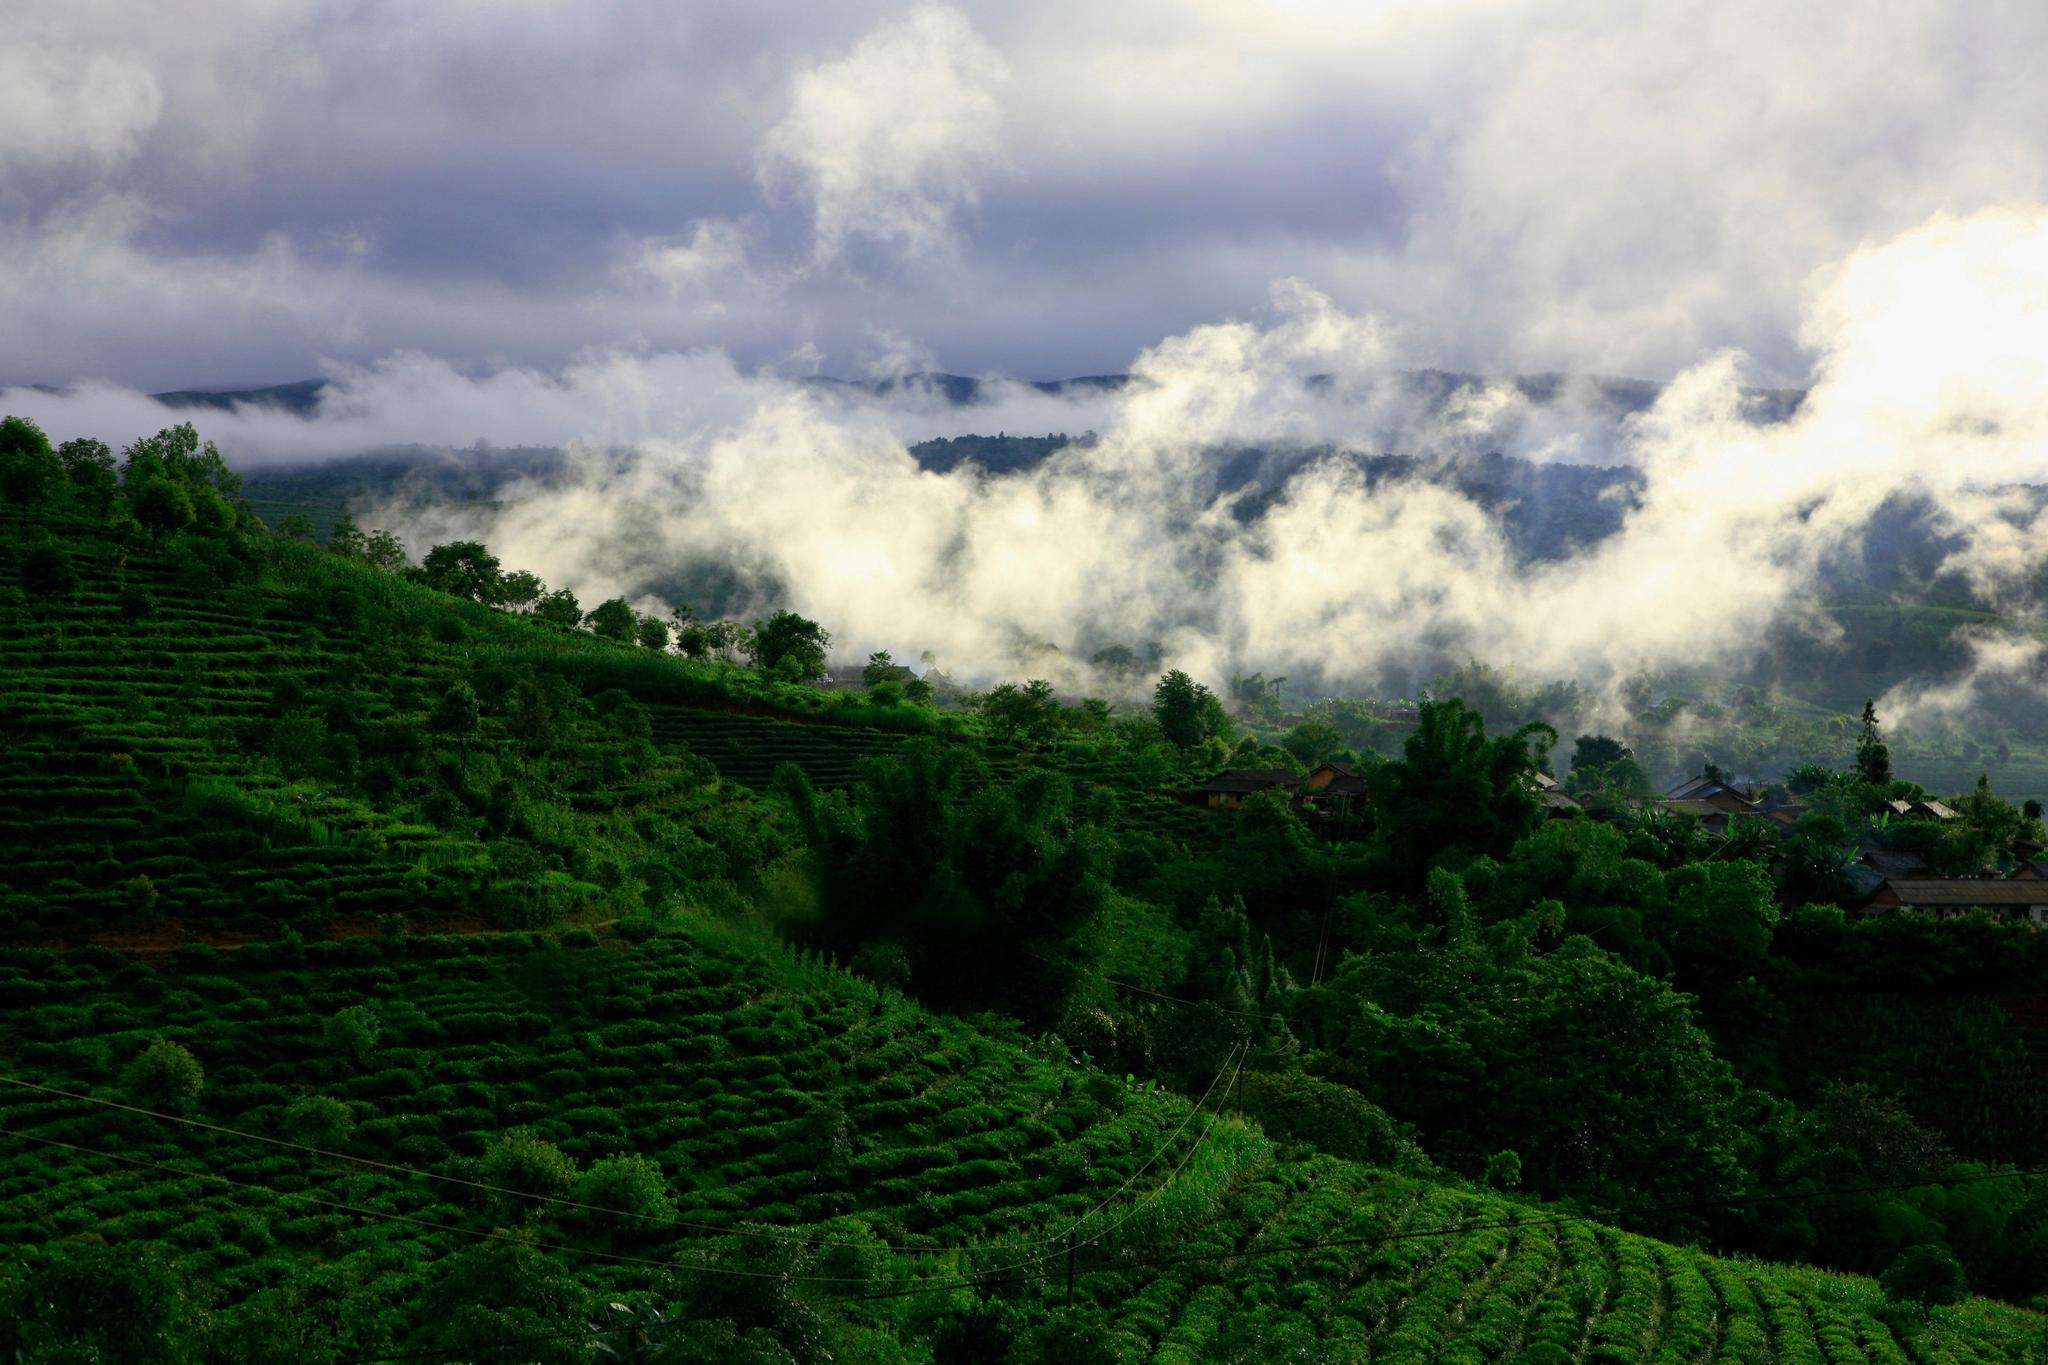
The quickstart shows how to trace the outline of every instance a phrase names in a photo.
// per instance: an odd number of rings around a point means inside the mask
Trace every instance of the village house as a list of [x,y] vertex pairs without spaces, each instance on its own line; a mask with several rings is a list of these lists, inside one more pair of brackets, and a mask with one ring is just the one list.
[[1534,781],[1545,810],[1546,818],[1551,819],[1575,816],[1583,813],[1583,806],[1563,790],[1554,777],[1540,770],[1534,773]]
[[1197,789],[1195,794],[1211,809],[1237,810],[1247,797],[1264,791],[1275,790],[1293,791],[1302,785],[1302,777],[1286,769],[1234,769],[1221,772]]
[[1700,776],[1681,783],[1666,793],[1662,803],[1684,802],[1694,807],[1706,807],[1727,815],[1751,814],[1757,811],[1759,803],[1724,780],[1710,776]]
[[1363,774],[1354,764],[1326,761],[1314,769],[1302,780],[1299,792],[1300,803],[1307,809],[1334,819],[1341,824],[1348,823],[1361,814],[1367,798],[1367,783]]
[[1929,865],[1924,853],[1919,850],[1868,848],[1859,855],[1859,863],[1874,871],[1887,881],[1895,879],[1924,880],[1930,876]]
[[[866,665],[850,664],[832,667],[816,685],[823,690],[865,690],[869,685],[866,675]],[[900,664],[889,664],[884,670],[882,679],[899,683],[911,682],[919,676],[914,669]],[[934,670],[930,677],[949,682]],[[934,682],[935,693],[939,688]]]
[[1655,807],[1668,813],[1688,816],[1699,820],[1709,832],[1719,835],[1726,834],[1732,821],[1741,817],[1762,814],[1759,803],[1724,780],[1713,776],[1701,776],[1682,782],[1654,802]]
[[2031,878],[1898,878],[1884,881],[1865,907],[1871,912],[1922,912],[1944,919],[1954,918],[1974,910],[1984,910],[2002,918],[2019,919],[2048,926],[2048,882]]
[[1885,806],[1899,817],[1936,820],[1944,822],[1960,818],[1959,813],[1940,801],[1929,799],[1911,802],[1899,799],[1886,801]]

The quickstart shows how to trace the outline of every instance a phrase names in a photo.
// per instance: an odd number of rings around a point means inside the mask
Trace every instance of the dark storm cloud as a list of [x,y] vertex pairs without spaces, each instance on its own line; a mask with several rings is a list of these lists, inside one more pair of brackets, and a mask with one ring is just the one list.
[[2048,19],[2032,4],[1897,3],[1878,14],[1776,4],[1389,4],[699,4],[174,3],[155,6],[30,0],[0,61],[0,381],[100,375],[147,386],[271,381],[414,348],[466,364],[559,364],[583,350],[723,348],[743,363],[850,371],[898,360],[1043,375],[1124,368],[1142,346],[1202,321],[1255,312],[1275,278],[1297,276],[1398,328],[1415,363],[1671,373],[1718,346],[1742,345],[1779,381],[1804,377],[1797,311],[1810,274],[1855,246],[1927,219],[2038,198],[2048,160],[2048,108],[2031,73],[2048,49]]

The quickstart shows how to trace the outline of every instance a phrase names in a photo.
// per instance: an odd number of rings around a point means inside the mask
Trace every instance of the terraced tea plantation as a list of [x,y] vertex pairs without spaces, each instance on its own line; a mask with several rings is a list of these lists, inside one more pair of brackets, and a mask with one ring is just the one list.
[[[224,1339],[257,1339],[310,1293],[304,1262],[369,1305],[290,1342],[306,1358],[459,1345],[450,1325],[416,1319],[418,1265],[515,1252],[505,1237],[551,1249],[573,1279],[600,1298],[652,1305],[693,1293],[744,1304],[762,1273],[840,1336],[882,1349],[933,1316],[995,1304],[1046,1331],[1095,1320],[1120,1358],[1161,1359],[1956,1361],[2012,1358],[2038,1320],[1981,1303],[1936,1311],[1929,1336],[1902,1342],[1873,1314],[1881,1299],[1867,1281],[1722,1261],[1528,1207],[1277,1146],[1223,1111],[1227,1075],[1199,1107],[945,1023],[841,973],[702,927],[654,934],[365,939],[125,959],[102,950],[5,954],[0,1238],[23,1250],[86,1234],[163,1257],[219,1292],[212,1329]],[[204,1077],[138,1091],[150,1052],[172,1043],[190,1051]],[[483,1327],[504,1337],[580,1323],[508,1300]],[[1067,1242],[1075,1244],[1074,1309],[1066,1308]]]
[[[563,819],[625,813],[608,832],[656,814],[691,821],[690,808],[725,800],[703,792],[703,761],[738,791],[765,789],[779,764],[796,763],[824,788],[850,784],[862,759],[899,752],[907,735],[866,726],[756,714],[739,704],[682,704],[675,695],[708,695],[700,670],[442,597],[299,545],[275,545],[275,562],[245,567],[232,585],[212,580],[187,557],[118,538],[104,527],[67,525],[61,547],[78,581],[67,593],[28,593],[14,561],[0,561],[0,591],[20,594],[0,618],[0,934],[33,939],[49,932],[103,935],[143,921],[247,937],[253,926],[322,916],[360,925],[391,914],[442,924],[465,917],[485,856],[475,839],[419,813],[251,749],[247,736],[274,711],[282,688],[329,709],[320,735],[335,729],[334,710],[358,734],[424,717],[436,699],[503,659],[526,671],[560,669],[589,697],[617,685],[643,707],[658,757],[643,772],[579,774],[562,789]],[[1127,824],[1198,846],[1221,837],[1212,815],[1119,785]],[[989,752],[995,772],[1014,772],[1019,758],[998,748]],[[1083,766],[1075,776],[1123,785],[1129,778]],[[29,524],[0,517],[0,528],[27,535]]]

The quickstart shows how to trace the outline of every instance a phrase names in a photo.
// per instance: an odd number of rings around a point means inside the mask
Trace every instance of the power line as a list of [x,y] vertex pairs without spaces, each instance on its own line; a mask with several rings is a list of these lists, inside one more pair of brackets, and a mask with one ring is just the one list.
[[[686,1325],[683,1319],[666,1319],[650,1323],[635,1323],[612,1328],[592,1327],[580,1330],[528,1335],[514,1338],[503,1338],[488,1344],[491,1349],[546,1342],[572,1340],[585,1340],[631,1332],[671,1328]],[[437,1359],[461,1359],[469,1352],[436,1349],[352,1357],[348,1365],[380,1365],[384,1362]]]
[[[1286,1023],[1284,1013],[1276,1010],[1258,1011],[1236,1009],[1209,1002],[1171,995],[1105,975],[1096,978],[1108,985],[1163,1001],[1195,1008],[1205,1008],[1228,1015],[1257,1019],[1266,1022]],[[1073,965],[1019,946],[1017,950],[1049,965],[1068,967]]]
[[[1066,1228],[1039,1241],[1065,1240],[1082,1223],[1106,1207],[1129,1188],[1139,1176],[1155,1162],[1203,1108],[1219,1082],[1235,1060],[1241,1070],[1243,1045],[1235,1045],[1201,1096],[1183,1117],[1181,1122],[1145,1162],[1131,1173],[1119,1187],[1089,1210],[1071,1221]],[[1167,1181],[1162,1183],[1161,1190],[1174,1178],[1170,1174]]]
[[[1789,1202],[1918,1188],[1951,1187],[2048,1175],[2048,1168],[2029,1168],[1956,1177],[1934,1177],[1912,1181],[1879,1183],[1625,1207],[1603,1214],[1561,1213],[1454,1224],[1315,1241],[1137,1259],[1082,1268],[1078,1273],[1171,1266],[1206,1261],[1236,1260],[1452,1236],[1487,1230],[1509,1230],[1584,1222],[1607,1224],[1622,1216],[1763,1203]],[[978,1272],[949,1282],[935,1282],[870,1294],[834,1296],[824,1302],[859,1302],[969,1286],[988,1276]],[[1025,1278],[1044,1278],[1050,1271]]]
[[[871,1298],[895,1297],[910,1293],[923,1293],[946,1287],[963,1287],[978,1284],[987,1279],[1044,1265],[1059,1253],[1031,1257],[1024,1261],[987,1269],[958,1279],[951,1284],[928,1283],[908,1291],[893,1291],[887,1294],[834,1296],[823,1301],[832,1303],[861,1301]],[[496,1347],[557,1340],[586,1339],[633,1330],[641,1324],[626,1327],[594,1329],[584,1332],[566,1332],[510,1339],[492,1343]],[[1126,1212],[1122,1218],[1085,1239],[1069,1241],[1064,1249],[1069,1273],[1073,1272],[1072,1257],[1076,1247],[1096,1244],[1137,1215],[1142,1204]],[[1211,1122],[1198,1140],[1186,1150],[1155,1194],[1171,1186],[1188,1162],[1213,1133],[1221,1118],[1220,1110],[1211,1115]],[[371,1365],[375,1362],[436,1358],[451,1358],[457,1354],[438,1350],[356,1358],[352,1365]],[[1240,1072],[1248,1049],[1244,1044],[1234,1047],[1223,1069],[1229,1070],[1234,1059]],[[1196,1113],[1223,1075],[1220,1069],[1197,1106]],[[1108,1203],[1106,1198],[1101,1204],[1069,1225],[1069,1231]],[[1041,1278],[1054,1272],[1040,1270],[1026,1278]],[[682,1324],[672,1320],[654,1325],[667,1327]]]
[[[1798,1201],[1922,1188],[1947,1188],[2048,1175],[2048,1167],[1713,1198],[1622,1207],[1599,1215],[1563,1213],[1461,1223],[1302,1242],[1145,1258],[1078,1268],[1082,1274],[1173,1266],[1208,1261],[1230,1261],[1461,1235],[1487,1230],[1514,1230],[1579,1222],[1611,1222],[1620,1216]],[[350,1213],[478,1238],[623,1262],[744,1277],[822,1283],[866,1282],[865,1277],[798,1276],[705,1265],[694,1266],[609,1253],[373,1209],[302,1192],[290,1192],[209,1172],[200,1172],[17,1131],[13,1135],[59,1148],[190,1178],[211,1180],[284,1198],[297,1198]],[[1022,1272],[1021,1278],[1036,1279],[1062,1272],[1032,1268],[1054,1258],[1042,1255],[1023,1262],[901,1288],[865,1294],[833,1295],[816,1302],[837,1303],[863,1302],[978,1286],[994,1277]],[[502,1344],[611,1335],[630,1327],[516,1339]],[[1166,1183],[1170,1183],[1217,1127],[1219,1112],[1200,1140],[1185,1152]],[[1136,1215],[1134,1208],[1121,1220],[1079,1244],[1093,1245]],[[418,1359],[438,1352],[364,1358],[368,1360]]]
[[[519,1236],[494,1230],[471,1229],[436,1220],[357,1205],[306,1192],[279,1190],[272,1186],[207,1171],[201,1171],[77,1144],[18,1130],[8,1130],[12,1136],[90,1156],[96,1156],[137,1167],[157,1170],[189,1179],[213,1181],[231,1186],[258,1191],[277,1198],[296,1198],[360,1216],[397,1222],[481,1239],[504,1241],[519,1245],[597,1257],[610,1261],[669,1269],[675,1268],[675,1262],[608,1252]],[[720,1269],[722,1273],[769,1278],[784,1278],[773,1273]],[[831,1277],[842,1281],[862,1282],[859,1277]]]
[[[799,1275],[789,1275],[778,1272],[750,1271],[710,1265],[690,1265],[672,1260],[660,1260],[604,1251],[499,1232],[467,1228],[438,1220],[371,1208],[301,1191],[284,1191],[260,1182],[245,1180],[210,1171],[195,1171],[185,1167],[68,1142],[17,1129],[8,1129],[11,1135],[46,1145],[90,1156],[98,1156],[135,1167],[157,1170],[188,1179],[209,1180],[231,1186],[260,1192],[279,1198],[297,1198],[360,1216],[405,1223],[433,1230],[574,1254],[587,1255],[619,1263],[645,1265],[665,1269],[687,1268],[744,1277],[822,1283],[867,1283],[866,1277]],[[1069,1237],[1075,1227],[1107,1206],[1131,1182],[1128,1178],[1124,1185],[1078,1218],[1057,1236],[1062,1239]],[[1001,1273],[1039,1263],[1050,1256],[1028,1258],[1004,1267],[993,1268],[981,1274]],[[1145,1164],[1149,1166],[1178,1135],[1196,1110],[1192,1111]],[[1182,1159],[1168,1179],[1169,1183],[1200,1144],[1199,1140]],[[1227,1060],[1203,1096],[1204,1102],[1230,1064]],[[152,1112],[106,1100],[114,1107],[142,1113]],[[1119,1226],[1137,1213],[1135,1208],[1112,1227]],[[853,1243],[834,1243],[842,1246],[861,1247],[867,1244]],[[238,1130],[220,1129],[234,1135]],[[219,1125],[200,1124],[204,1127],[215,1128]],[[983,1245],[1001,1247],[1001,1242]],[[412,1168],[390,1167],[398,1171]],[[1238,1049],[1233,1049],[1233,1059]]]
[[[686,1228],[719,1236],[745,1236],[808,1246],[862,1249],[872,1244],[806,1236],[773,1229],[737,1228],[598,1205],[565,1197],[517,1189],[320,1147],[1,1075],[2,1084],[330,1159],[512,1197],[664,1226]],[[1201,1097],[1147,1159],[1127,1176],[1121,1185],[1059,1232],[1008,1242],[961,1243],[935,1248],[890,1248],[891,1254],[906,1256],[951,1256],[992,1246],[1032,1247],[1066,1239],[1077,1225],[1096,1214],[1129,1189],[1139,1175],[1156,1163],[1205,1103],[1231,1064],[1237,1050],[1233,1048]]]

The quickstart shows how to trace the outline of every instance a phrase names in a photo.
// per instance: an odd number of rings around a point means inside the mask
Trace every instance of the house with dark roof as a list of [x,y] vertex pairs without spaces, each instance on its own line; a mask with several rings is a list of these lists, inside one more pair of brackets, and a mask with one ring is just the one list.
[[1301,794],[1306,797],[1357,799],[1363,797],[1367,790],[1366,780],[1361,770],[1351,763],[1325,762],[1314,769],[1301,780]]
[[1708,776],[1701,776],[1680,783],[1654,802],[1654,807],[1668,813],[1699,819],[1708,831],[1715,834],[1725,834],[1734,819],[1763,814],[1760,804],[1724,780]]
[[1923,852],[1906,849],[1873,849],[1865,849],[1859,856],[1859,862],[1887,879],[1927,879],[1930,875],[1928,862]]
[[1668,805],[1674,802],[1701,803],[1726,815],[1750,814],[1757,811],[1759,803],[1725,781],[1715,777],[1701,776],[1681,783],[1666,793],[1662,803]]
[[1298,792],[1298,801],[1305,810],[1334,820],[1340,825],[1348,823],[1363,813],[1368,795],[1367,781],[1362,771],[1353,764],[1339,762],[1326,762],[1311,770],[1302,780]]
[[1952,919],[1976,909],[2004,918],[2024,920],[2048,926],[2048,882],[2034,879],[1986,878],[1898,878],[1885,881],[1867,903],[1869,911],[1917,912]]
[[1565,792],[1555,778],[1539,770],[1533,774],[1533,780],[1545,811],[1546,818],[1561,818],[1575,816],[1583,813],[1583,808],[1578,801]]
[[[815,684],[824,690],[862,690],[870,685],[867,680],[867,666],[862,663],[830,667],[825,678]],[[882,680],[903,683],[916,679],[918,675],[913,668],[893,663],[883,669]]]
[[1286,769],[1234,769],[1221,772],[1197,789],[1196,794],[1209,808],[1234,810],[1240,807],[1246,798],[1257,793],[1272,790],[1294,791],[1302,785],[1302,776]]
[[1757,804],[1756,812],[1783,826],[1790,827],[1795,825],[1814,809],[1811,802],[1801,795],[1774,791],[1766,794]]

